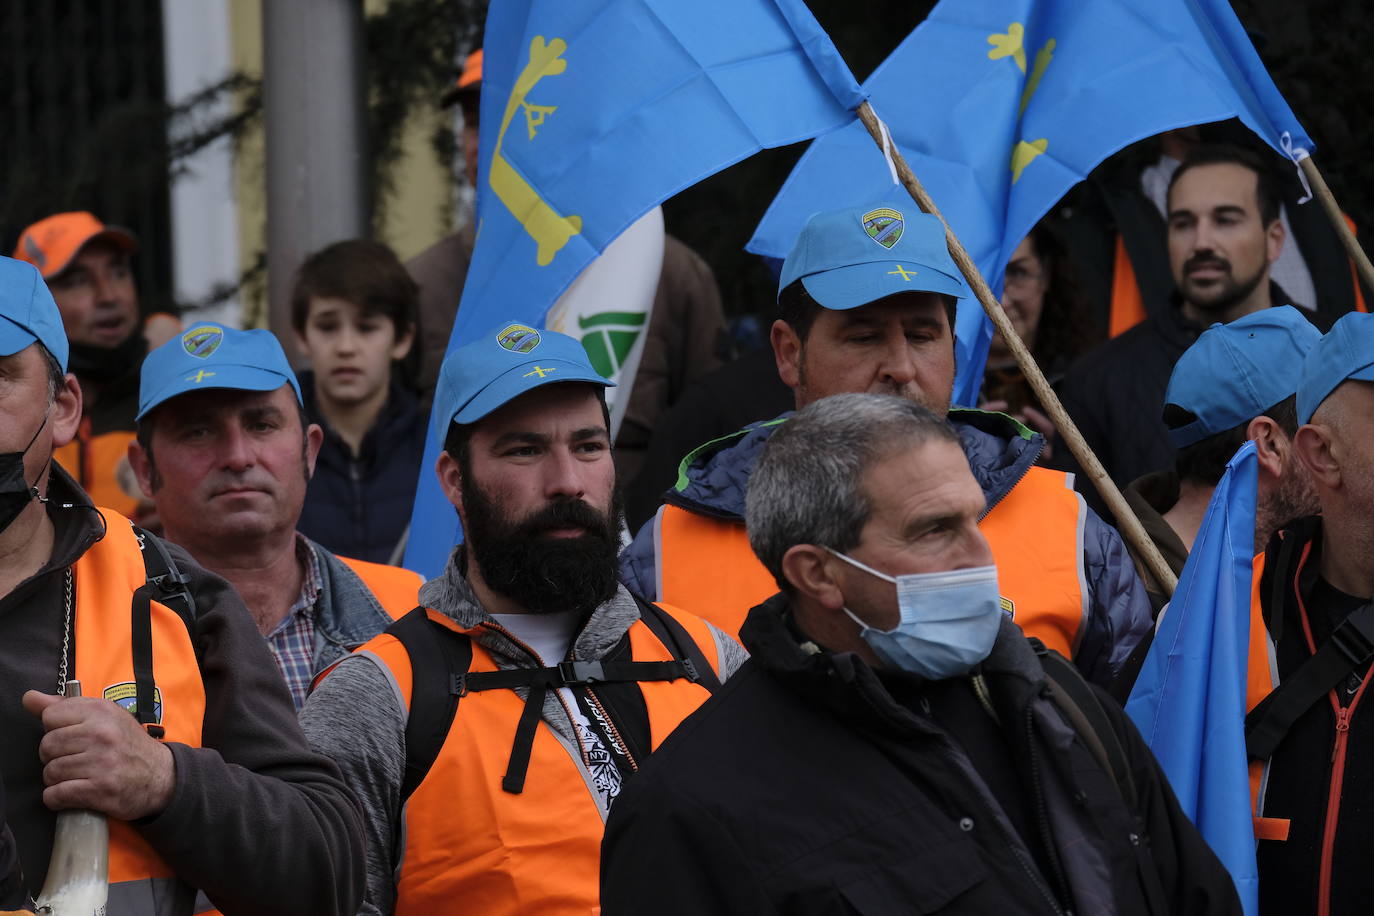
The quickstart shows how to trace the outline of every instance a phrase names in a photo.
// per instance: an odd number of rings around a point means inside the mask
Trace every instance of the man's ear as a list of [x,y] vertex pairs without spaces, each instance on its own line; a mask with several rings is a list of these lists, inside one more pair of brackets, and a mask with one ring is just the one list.
[[1279,257],[1286,239],[1286,233],[1281,219],[1275,219],[1266,230],[1266,252],[1268,264],[1272,265]]
[[147,453],[136,439],[129,442],[127,457],[131,468],[142,492],[151,496],[154,491],[152,484],[152,466]]
[[799,594],[804,595],[818,603],[827,610],[838,611],[844,606],[845,600],[838,582],[832,574],[832,554],[820,547],[808,544],[797,544],[788,549],[782,560],[783,576]]
[[458,463],[447,451],[441,451],[435,466],[435,471],[442,490],[450,502],[458,512],[460,519],[464,519],[464,510],[462,494],[462,473]]
[[778,318],[773,324],[770,331],[770,342],[774,353],[778,373],[783,383],[795,391],[800,387],[802,343],[795,330],[786,322]]
[[306,447],[307,477],[313,476],[318,455],[322,446],[324,435],[320,425],[312,423],[306,428]]
[[1308,424],[1298,428],[1293,440],[1293,447],[1299,459],[1308,470],[1316,484],[1322,489],[1337,489],[1341,482],[1341,470],[1336,456],[1333,452],[1333,440],[1331,431],[1327,426]]
[[1258,416],[1250,421],[1246,430],[1247,438],[1255,443],[1256,453],[1261,475],[1266,475],[1272,480],[1278,480],[1283,472],[1288,451],[1291,447],[1291,443],[1274,420],[1265,416]]
[[69,443],[75,438],[81,422],[82,414],[82,391],[74,375],[69,373],[64,375],[63,383],[55,392],[50,417],[53,449],[57,449]]

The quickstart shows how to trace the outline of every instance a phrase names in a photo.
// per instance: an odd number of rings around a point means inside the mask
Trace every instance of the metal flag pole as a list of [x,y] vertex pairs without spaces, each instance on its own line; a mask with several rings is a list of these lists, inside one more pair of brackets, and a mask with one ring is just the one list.
[[997,329],[1067,446],[1115,516],[1122,535],[1141,557],[1147,569],[1167,596],[1171,596],[1177,585],[1176,577],[1114,483],[1069,416],[979,271],[893,142],[885,138],[885,128],[866,100],[855,112],[895,168],[898,178],[922,211],[935,215],[944,223],[949,251],[993,324]]

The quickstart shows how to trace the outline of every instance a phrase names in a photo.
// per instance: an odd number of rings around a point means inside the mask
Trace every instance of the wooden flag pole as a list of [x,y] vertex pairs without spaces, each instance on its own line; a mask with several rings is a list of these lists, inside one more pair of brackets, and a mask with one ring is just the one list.
[[922,211],[935,215],[944,223],[949,251],[993,324],[1002,335],[1003,339],[1067,446],[1114,514],[1123,537],[1134,547],[1149,571],[1166,595],[1171,596],[1177,586],[1177,579],[1121,493],[1072,421],[977,268],[892,141],[884,138],[884,128],[866,100],[857,108],[857,114],[881,149],[890,152],[898,177]]
[[1309,155],[1300,160],[1300,168],[1309,181],[1313,194],[1320,202],[1336,230],[1364,285],[1374,291],[1374,266],[1358,242],[1346,219],[1319,170]]

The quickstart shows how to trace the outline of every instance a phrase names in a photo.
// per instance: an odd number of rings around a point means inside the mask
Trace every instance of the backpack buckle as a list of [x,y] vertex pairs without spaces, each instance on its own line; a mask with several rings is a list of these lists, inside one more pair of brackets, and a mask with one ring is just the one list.
[[1362,664],[1374,654],[1374,615],[1364,613],[1370,606],[1365,607],[1353,612],[1332,632],[1331,640],[1343,657],[1353,666]]
[[592,661],[569,661],[560,663],[557,667],[564,685],[577,685],[597,683],[605,680],[604,670],[601,661],[590,660]]

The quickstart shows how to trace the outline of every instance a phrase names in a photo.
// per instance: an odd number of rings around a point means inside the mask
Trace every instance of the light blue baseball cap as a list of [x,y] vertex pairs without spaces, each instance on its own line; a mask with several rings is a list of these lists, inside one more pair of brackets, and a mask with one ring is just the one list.
[[277,338],[268,329],[239,330],[212,323],[199,323],[150,352],[145,359],[141,369],[138,413],[136,419],[141,419],[151,410],[169,399],[188,392],[207,389],[231,389],[253,391],[271,391],[290,383],[299,403],[302,394],[298,381]]
[[0,255],[0,356],[11,356],[36,342],[43,345],[56,360],[64,372],[67,368],[69,348],[60,312],[38,269],[32,264]]
[[783,265],[778,292],[798,280],[817,303],[831,310],[849,310],[901,292],[926,291],[961,298],[971,294],[949,252],[944,226],[938,217],[918,211],[914,206],[904,209],[881,205],[853,207],[811,215]]
[[1374,314],[1351,312],[1341,317],[1310,351],[1303,365],[1302,377],[1297,393],[1298,423],[1307,424],[1318,407],[1340,384],[1348,379],[1374,382]]
[[1259,310],[1226,324],[1214,323],[1182,354],[1175,366],[1166,390],[1165,403],[1184,408],[1198,419],[1168,431],[1171,442],[1180,449],[1250,421],[1297,392],[1302,372],[1303,357],[1313,348],[1322,335],[1296,308],[1286,305]]
[[545,385],[572,382],[585,382],[612,388],[615,384],[603,377],[592,367],[585,349],[580,342],[566,335],[517,323],[508,323],[453,351],[443,360],[437,385],[434,408],[445,430],[452,420],[464,425],[476,422],[525,392]]

